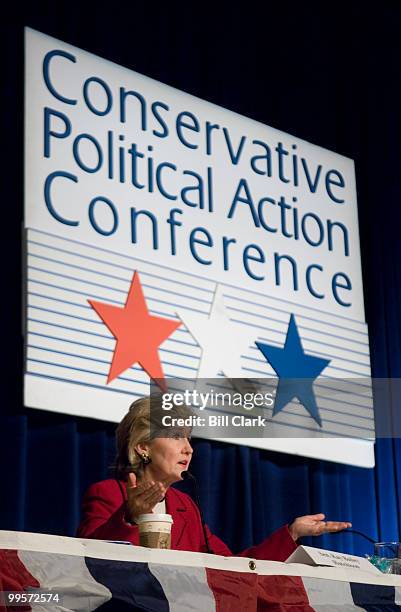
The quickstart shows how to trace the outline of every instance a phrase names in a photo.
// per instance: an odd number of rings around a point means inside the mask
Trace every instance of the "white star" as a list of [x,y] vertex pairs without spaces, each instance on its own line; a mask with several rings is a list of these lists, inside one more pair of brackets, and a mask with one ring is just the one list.
[[198,372],[198,378],[216,378],[221,371],[228,378],[239,378],[247,376],[242,370],[241,359],[241,354],[245,352],[255,340],[255,331],[250,328],[232,322],[229,317],[223,301],[222,287],[218,285],[215,292],[209,317],[180,310],[177,314],[202,349]]

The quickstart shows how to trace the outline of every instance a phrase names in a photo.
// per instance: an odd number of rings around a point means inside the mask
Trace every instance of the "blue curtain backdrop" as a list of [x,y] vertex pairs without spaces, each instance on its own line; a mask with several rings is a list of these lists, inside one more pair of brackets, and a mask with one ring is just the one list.
[[[227,12],[209,14],[207,6],[173,5],[162,11],[135,1],[121,11],[74,9],[74,3],[55,3],[37,2],[34,9],[17,7],[14,17],[2,24],[2,73],[3,195],[1,221],[3,391],[0,418],[0,528],[73,535],[78,524],[81,494],[90,483],[107,477],[114,454],[114,426],[105,423],[22,408],[23,343],[21,337],[21,233],[22,209],[23,25],[27,25],[206,99],[353,158],[356,162],[366,313],[370,331],[373,376],[401,378],[401,346],[400,135],[400,8],[394,7],[369,8],[355,1],[350,7],[325,8],[322,4],[296,6],[292,3],[265,3],[266,21],[251,6],[231,5]],[[295,516],[322,511],[330,518],[351,520],[355,528],[381,540],[400,540],[400,503],[401,447],[398,438],[377,441],[375,470],[363,469],[220,443],[195,441],[194,472],[199,478],[202,504],[210,527],[236,551],[255,542]],[[362,554],[369,551],[369,545],[357,536],[342,534],[314,539],[315,545]],[[377,413],[397,421],[400,408],[389,392],[387,401],[378,401]]]

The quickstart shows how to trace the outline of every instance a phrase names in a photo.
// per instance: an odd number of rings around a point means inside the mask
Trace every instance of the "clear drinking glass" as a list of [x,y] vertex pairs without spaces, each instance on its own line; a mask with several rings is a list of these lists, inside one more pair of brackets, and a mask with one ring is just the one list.
[[374,555],[371,559],[371,561],[378,569],[384,573],[401,574],[401,544],[398,542],[379,542],[374,545]]

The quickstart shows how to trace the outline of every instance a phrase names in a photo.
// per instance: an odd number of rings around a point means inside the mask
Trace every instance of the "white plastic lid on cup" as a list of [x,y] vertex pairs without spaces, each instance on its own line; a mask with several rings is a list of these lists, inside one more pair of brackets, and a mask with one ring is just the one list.
[[136,523],[139,524],[147,522],[156,522],[173,523],[173,519],[171,515],[169,514],[159,514],[149,513],[145,514],[140,514],[136,520]]

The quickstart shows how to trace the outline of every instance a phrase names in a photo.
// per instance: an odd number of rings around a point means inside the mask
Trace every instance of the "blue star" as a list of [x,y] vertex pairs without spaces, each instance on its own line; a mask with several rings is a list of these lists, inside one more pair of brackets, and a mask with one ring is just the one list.
[[279,378],[276,394],[273,416],[280,412],[290,402],[296,397],[321,428],[322,424],[312,384],[322,371],[330,362],[330,360],[316,357],[304,353],[294,316],[292,313],[285,342],[284,348],[275,347],[259,342],[255,343],[269,362]]

